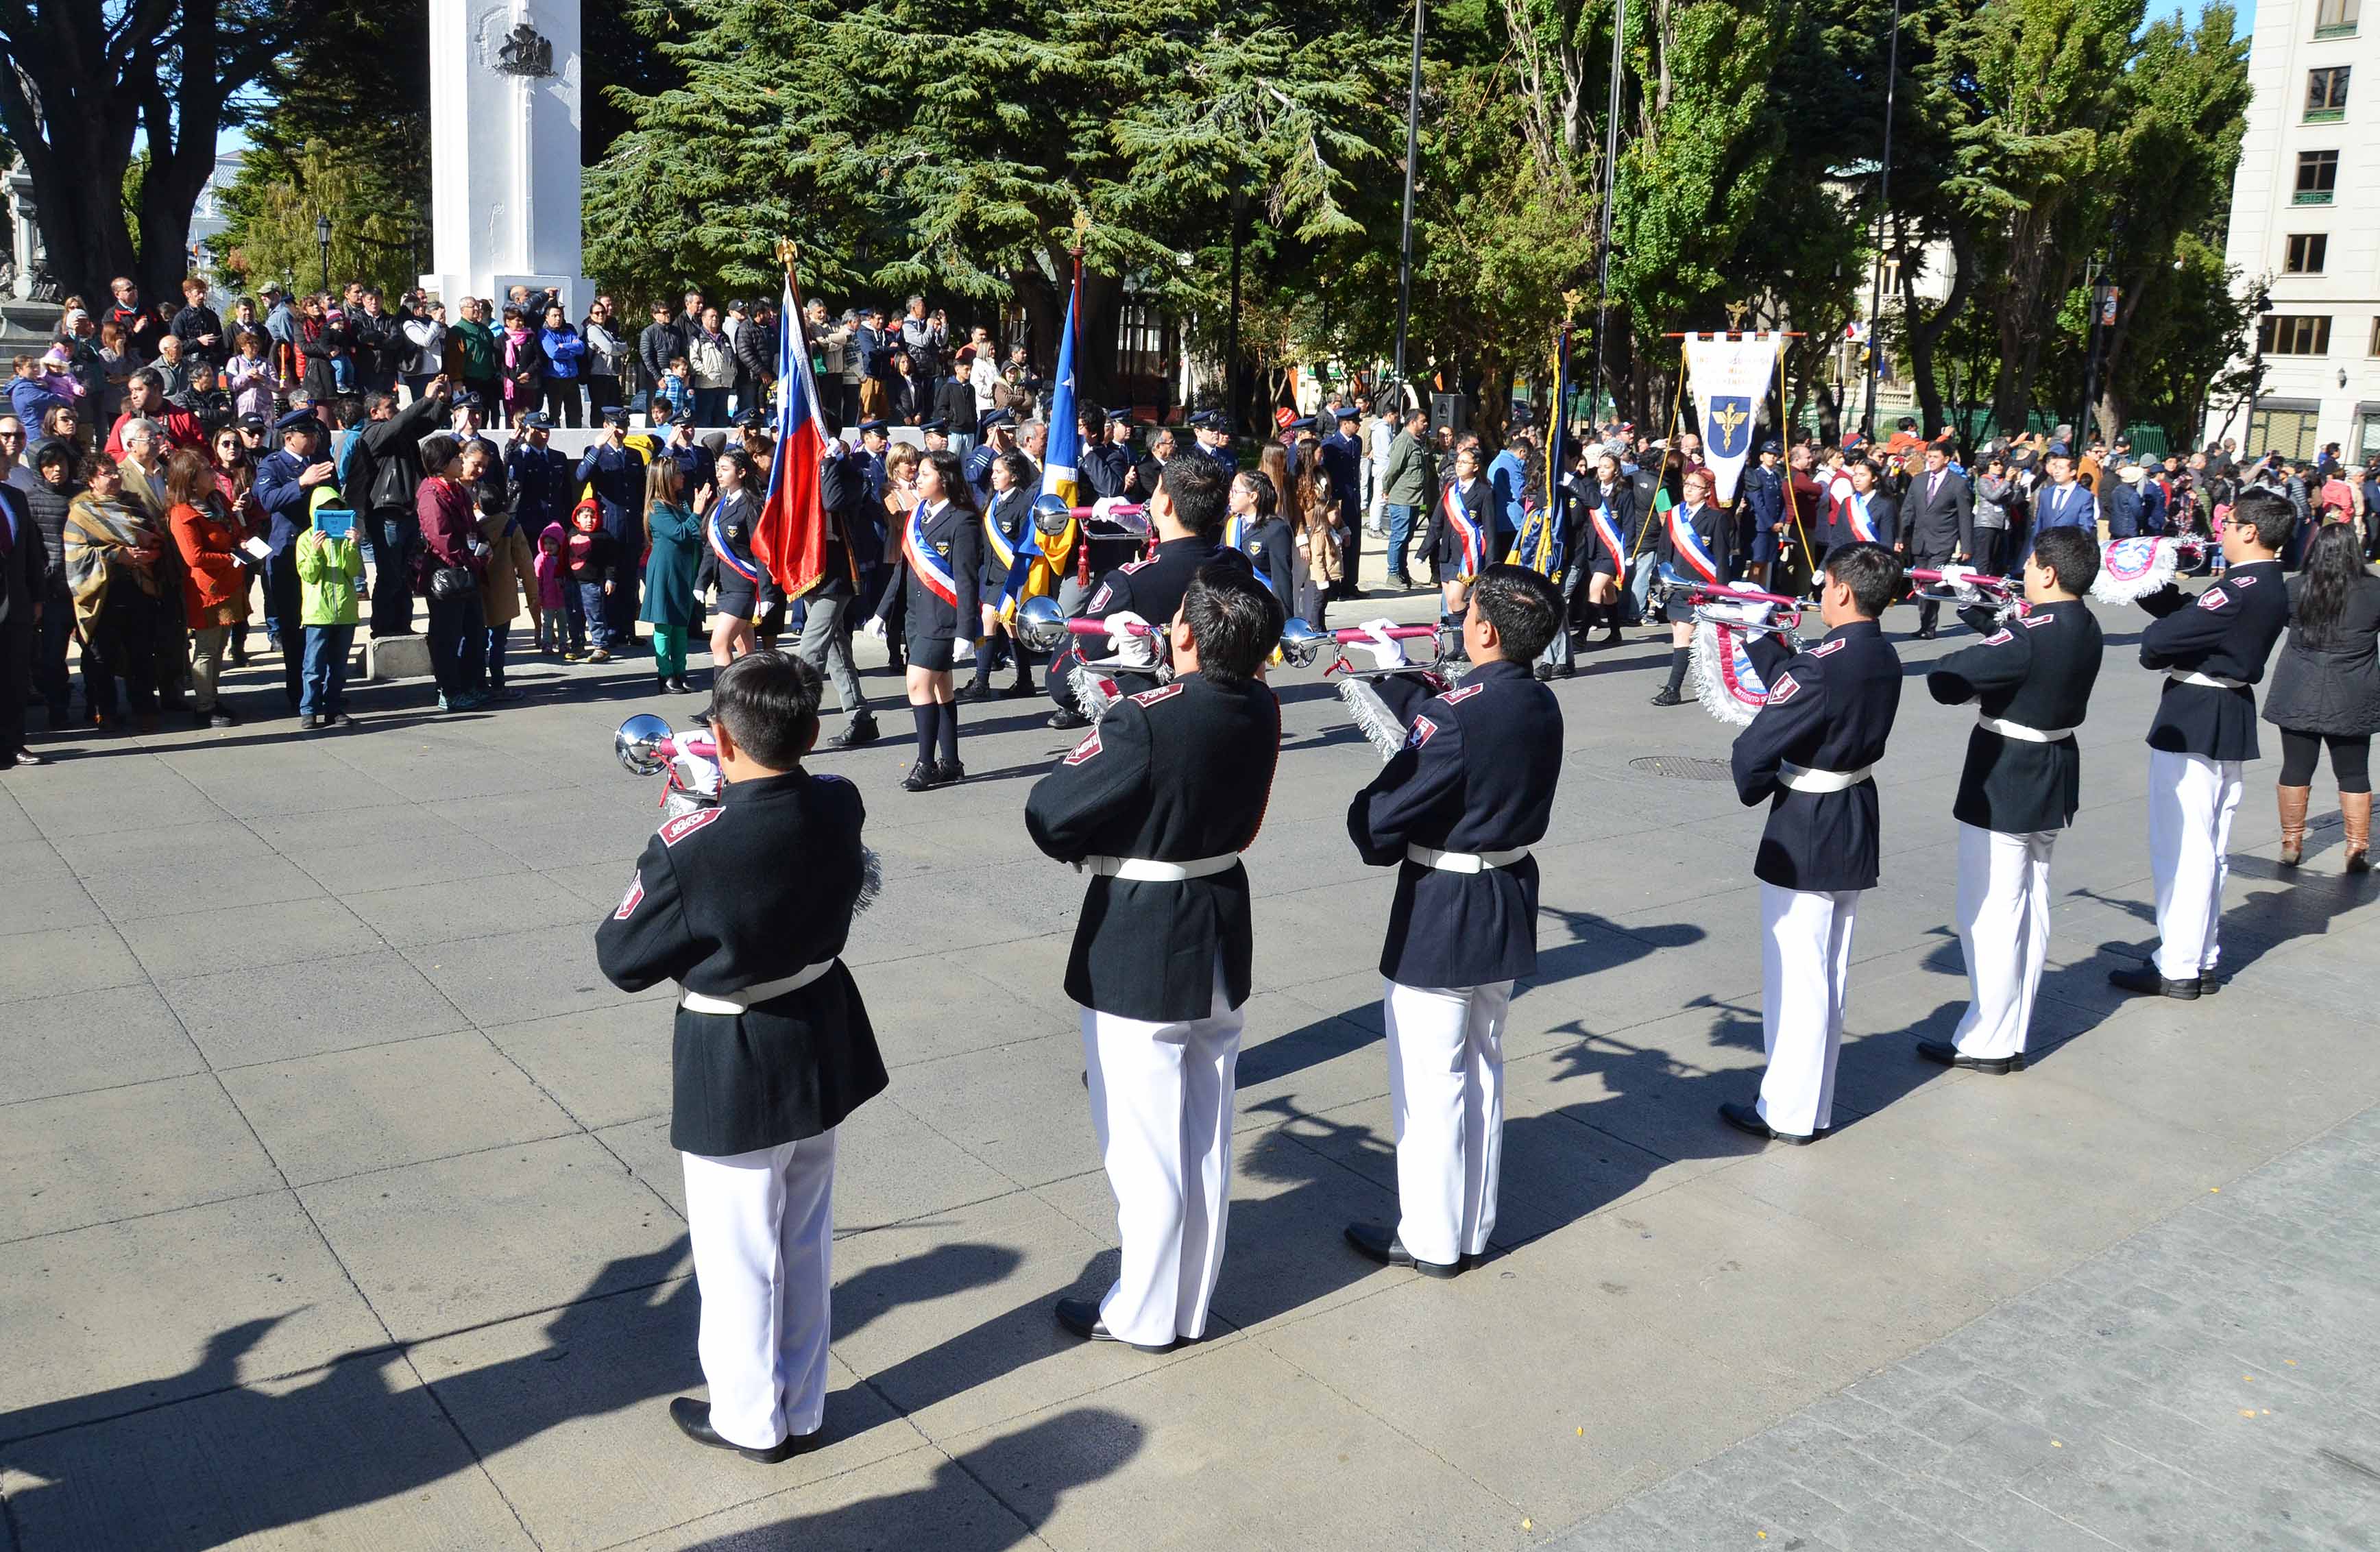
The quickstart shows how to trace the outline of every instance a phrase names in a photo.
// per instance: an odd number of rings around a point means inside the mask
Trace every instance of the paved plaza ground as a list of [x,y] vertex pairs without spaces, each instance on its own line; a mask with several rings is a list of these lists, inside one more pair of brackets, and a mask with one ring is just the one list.
[[[685,718],[700,701],[651,696],[643,663],[519,672],[529,698],[497,713],[438,717],[422,685],[365,688],[355,731],[299,738],[287,721],[45,746],[59,763],[0,778],[0,1541],[8,1552],[198,1548],[2147,1548],[2380,1546],[2378,887],[2342,878],[2327,772],[2307,868],[2275,867],[2270,761],[2251,768],[2227,902],[2224,995],[2189,1004],[2111,996],[2105,970],[2151,940],[2142,736],[2156,682],[2132,661],[2141,614],[2109,611],[2109,661],[2083,741],[2085,814],[2058,849],[2053,949],[2028,1073],[2002,1080],[1930,1067],[1912,1052],[1963,1006],[1949,806],[1972,713],[1933,705],[1912,675],[1882,784],[1887,876],[1863,901],[1836,1135],[1810,1148],[1763,1147],[1720,1126],[1714,1107],[1753,1096],[1760,1065],[1755,835],[1728,782],[1637,770],[1647,756],[1723,760],[1729,732],[1695,709],[1651,709],[1667,649],[1643,631],[1560,687],[1570,758],[1542,864],[1541,973],[1513,1002],[1499,1255],[1451,1283],[1375,1268],[1340,1243],[1346,1220],[1393,1215],[1393,1168],[1376,962],[1391,879],[1356,860],[1342,813],[1378,764],[1313,672],[1284,676],[1285,745],[1265,830],[1248,855],[1259,937],[1241,1084],[1231,1241],[1208,1340],[1162,1358],[1065,1338],[1050,1303],[1103,1288],[1115,1265],[1113,1207],[1092,1148],[1075,1014],[1059,983],[1081,879],[1032,850],[1019,817],[1028,785],[1065,745],[1038,701],[968,709],[965,786],[905,794],[903,744],[818,759],[861,784],[887,883],[846,955],[879,1025],[892,1085],[843,1129],[831,1446],[773,1468],[686,1445],[664,1408],[700,1385],[678,1164],[666,1146],[668,989],[626,999],[596,974],[590,939],[654,820],[655,790],[613,762],[610,733],[633,709]],[[271,660],[232,687],[262,703]],[[1964,637],[1902,647],[1912,668]]]

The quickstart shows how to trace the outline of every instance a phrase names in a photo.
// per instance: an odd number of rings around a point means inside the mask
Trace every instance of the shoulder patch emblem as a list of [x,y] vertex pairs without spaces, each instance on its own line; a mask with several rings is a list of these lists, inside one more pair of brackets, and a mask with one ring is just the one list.
[[2230,603],[2230,599],[2221,587],[2209,590],[2199,599],[2199,607],[2209,610],[2219,610]]
[[1182,693],[1184,686],[1178,681],[1150,690],[1135,693],[1128,698],[1144,707],[1153,706]]
[[2254,575],[2243,574],[2228,579],[2228,585],[2242,588],[2253,587],[2259,579]]
[[1405,747],[1417,750],[1427,744],[1439,729],[1438,724],[1427,716],[1416,716],[1409,731]]
[[1790,700],[1802,687],[1800,682],[1790,673],[1780,674],[1771,682],[1764,703],[1767,705],[1779,705]]
[[1438,697],[1446,705],[1455,705],[1479,693],[1486,687],[1484,682],[1476,682],[1447,693]]
[[2058,616],[2045,612],[2018,616],[2018,623],[2030,629],[2055,624]]
[[724,812],[723,806],[710,806],[684,815],[668,821],[660,828],[659,834],[665,846],[673,846],[683,839],[721,818]]
[[1991,646],[2002,644],[2014,639],[2012,632],[2006,628],[2002,628],[1984,640],[1983,645]]
[[1126,574],[1135,573],[1155,564],[1155,556],[1126,564],[1117,569]]
[[645,894],[640,873],[632,879],[631,884],[615,911],[613,920],[626,920],[642,902]]
[[1099,731],[1095,728],[1063,758],[1062,764],[1070,767],[1084,764],[1099,754],[1103,746]]
[[1111,596],[1111,585],[1104,581],[1087,607],[1086,612],[1089,614],[1103,614],[1107,612],[1105,607]]
[[1846,638],[1838,638],[1825,642],[1811,650],[1810,655],[1814,658],[1822,658],[1840,649],[1845,643]]

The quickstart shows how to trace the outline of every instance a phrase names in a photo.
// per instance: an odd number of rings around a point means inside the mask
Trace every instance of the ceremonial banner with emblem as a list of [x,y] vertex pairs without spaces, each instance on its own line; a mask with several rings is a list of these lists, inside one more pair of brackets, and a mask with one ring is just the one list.
[[[1042,496],[1054,497],[1070,507],[1080,502],[1078,466],[1080,453],[1075,385],[1075,338],[1079,274],[1070,297],[1048,414],[1050,428],[1043,469]],[[1035,597],[1054,594],[1079,534],[1079,524],[1070,519],[1057,535],[1043,535],[1037,521],[1027,521],[1022,542],[1015,549],[999,606],[1002,619],[1013,619],[1021,602]]]
[[1730,335],[1686,333],[1683,338],[1686,364],[1706,463],[1714,477],[1716,501],[1722,505],[1732,504],[1754,442],[1759,408],[1770,390],[1781,335],[1765,332]]
[[1524,523],[1516,561],[1559,583],[1568,561],[1562,542],[1569,492],[1562,480],[1571,455],[1568,403],[1572,393],[1570,347],[1572,328],[1566,321],[1557,331],[1551,363],[1551,409],[1545,437],[1544,487],[1539,501]]

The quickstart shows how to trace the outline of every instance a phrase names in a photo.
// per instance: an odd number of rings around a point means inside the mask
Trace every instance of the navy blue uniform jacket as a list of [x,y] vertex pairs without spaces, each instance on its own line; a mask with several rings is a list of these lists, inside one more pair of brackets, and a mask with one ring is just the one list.
[[2267,659],[2287,626],[2290,610],[2281,566],[2277,560],[2235,565],[2193,600],[2179,588],[2168,588],[2141,600],[2143,608],[2159,615],[2142,635],[2140,659],[2145,668],[2192,671],[2240,682],[2240,688],[2201,686],[2168,680],[2146,740],[2152,748],[2228,761],[2259,758],[2255,698],[2251,686],[2262,678]]
[[1740,798],[1747,806],[1767,800],[1772,805],[1755,860],[1755,877],[1781,888],[1807,891],[1859,891],[1874,887],[1879,876],[1880,819],[1876,787],[1871,779],[1837,793],[1807,793],[1788,788],[1778,778],[1786,762],[1812,770],[1850,771],[1871,766],[1882,757],[1897,713],[1902,681],[1899,659],[1873,620],[1855,620],[1838,626],[1816,648],[1796,654],[1767,634],[1751,637],[1747,649],[1768,689],[1767,702],[1732,745],[1732,770]]
[[1415,676],[1391,673],[1374,685],[1409,727],[1405,746],[1351,803],[1349,833],[1366,864],[1400,867],[1380,968],[1390,980],[1418,987],[1467,988],[1534,974],[1539,871],[1534,856],[1472,875],[1426,867],[1406,857],[1407,845],[1460,853],[1509,851],[1534,845],[1545,835],[1563,753],[1563,723],[1558,700],[1524,663],[1496,661],[1477,665],[1459,687],[1434,697]]
[[[1926,679],[1933,698],[1947,705],[1975,701],[1981,714],[2043,731],[2077,728],[2083,722],[2103,657],[2102,632],[2086,603],[2077,600],[2045,603],[1997,628],[1970,611],[1961,614],[1985,638],[1940,659]],[[2079,806],[2080,752],[2072,737],[2050,743],[2009,737],[1979,724],[1972,729],[1953,813],[1961,823],[2014,834],[2058,830],[2070,824]]]

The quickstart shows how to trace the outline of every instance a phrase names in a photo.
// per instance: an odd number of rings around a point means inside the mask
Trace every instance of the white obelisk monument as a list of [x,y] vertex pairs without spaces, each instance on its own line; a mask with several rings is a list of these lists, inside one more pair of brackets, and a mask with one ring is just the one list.
[[559,293],[575,323],[592,296],[581,271],[580,152],[584,82],[579,0],[430,0],[433,274],[421,276],[421,285],[455,309],[465,295],[502,300],[516,283]]

